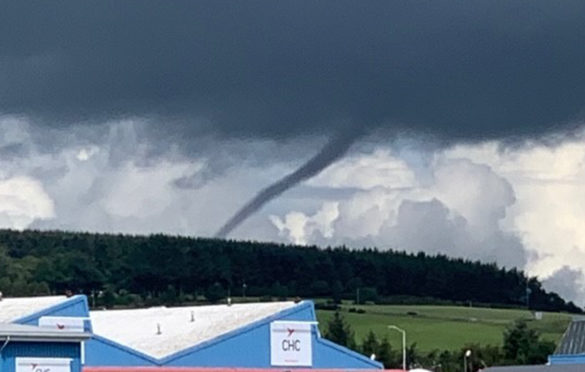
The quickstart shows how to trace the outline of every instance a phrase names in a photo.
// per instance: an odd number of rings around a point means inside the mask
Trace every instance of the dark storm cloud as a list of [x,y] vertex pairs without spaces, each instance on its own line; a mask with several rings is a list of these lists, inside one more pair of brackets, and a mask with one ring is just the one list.
[[82,120],[91,123],[119,117],[148,116],[166,139],[180,141],[211,131],[230,136],[285,138],[299,134],[337,132],[339,121],[366,128],[406,128],[456,140],[535,135],[566,128],[567,124],[581,118],[585,93],[585,47],[585,3],[581,1],[278,1],[149,1],[51,2],[3,1],[0,16],[0,112],[26,114],[47,125],[65,125]]

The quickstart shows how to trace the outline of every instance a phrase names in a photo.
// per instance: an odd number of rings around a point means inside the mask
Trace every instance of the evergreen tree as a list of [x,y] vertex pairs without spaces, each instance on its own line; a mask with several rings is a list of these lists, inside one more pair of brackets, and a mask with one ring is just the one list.
[[351,349],[356,349],[354,334],[349,324],[345,320],[338,310],[336,311],[333,318],[328,322],[327,328],[325,332],[325,338],[340,345],[345,346]]
[[379,350],[379,343],[377,338],[375,334],[371,329],[363,341],[361,348],[361,352],[365,355],[370,357],[373,353],[376,357]]
[[419,360],[421,356],[417,348],[417,344],[416,343],[412,343],[411,345],[406,347],[406,365],[408,369],[419,366]]
[[398,361],[399,358],[397,354],[392,348],[386,335],[379,344],[377,354],[376,352],[377,357],[376,359],[380,362],[384,364],[385,368],[402,368],[401,361]]
[[554,343],[540,340],[540,336],[537,331],[528,327],[526,321],[520,320],[516,322],[504,332],[504,343],[503,347],[504,357],[510,362],[514,364],[541,364],[547,361],[548,355],[553,354],[555,346]]
[[280,284],[280,282],[276,281],[271,287],[270,291],[270,295],[273,297],[277,298],[280,300],[285,300],[288,295],[288,289],[287,287]]
[[101,305],[102,305],[107,308],[112,308],[116,302],[116,298],[114,293],[110,288],[106,288],[102,293],[102,297],[101,295],[100,300]]
[[[169,285],[176,290],[178,303],[184,301],[184,294],[203,290],[218,282],[226,288],[234,283],[247,283],[247,296],[261,297],[272,293],[279,297],[294,295],[304,297],[332,297],[336,303],[342,298],[373,302],[395,296],[429,297],[452,302],[471,301],[475,303],[526,306],[526,287],[530,288],[529,304],[531,309],[581,313],[582,309],[564,300],[556,293],[547,292],[536,278],[530,278],[517,269],[500,268],[496,265],[447,257],[443,255],[411,254],[389,250],[363,249],[350,250],[344,247],[321,249],[314,246],[304,247],[266,243],[182,237],[161,235],[139,236],[50,231],[22,231],[0,230],[0,290],[10,297],[42,292],[60,294],[67,290],[82,293],[100,292],[107,288],[118,295],[122,289],[135,296],[124,296],[126,301],[131,298],[142,298],[150,304],[164,303]],[[41,290],[38,283],[46,283]],[[123,298],[115,296],[116,303]],[[271,285],[278,281],[278,286]]]
[[338,304],[340,304],[342,300],[343,291],[343,287],[340,281],[336,280],[333,284],[331,288],[332,296],[333,303]]
[[215,282],[215,283],[209,286],[205,292],[205,296],[208,301],[212,303],[216,303],[220,300],[225,297],[225,292],[223,287],[217,282]]

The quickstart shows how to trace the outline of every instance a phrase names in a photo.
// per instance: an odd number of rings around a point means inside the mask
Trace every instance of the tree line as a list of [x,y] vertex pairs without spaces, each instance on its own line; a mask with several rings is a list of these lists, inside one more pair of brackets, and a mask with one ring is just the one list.
[[398,251],[369,248],[359,249],[285,245],[273,243],[196,238],[162,235],[139,236],[56,231],[26,231],[0,230],[0,291],[15,296],[70,292],[89,294],[95,304],[104,306],[123,305],[177,304],[205,298],[212,303],[228,295],[285,298],[289,297],[349,299],[382,303],[398,301],[405,298],[422,298],[426,301],[470,302],[503,306],[528,306],[533,309],[557,311],[582,312],[579,307],[544,289],[539,281],[514,268],[499,267],[495,264],[447,257],[443,255],[412,254]]
[[[535,365],[547,363],[548,357],[555,351],[555,343],[541,339],[541,335],[535,330],[530,328],[524,320],[518,320],[507,328],[502,335],[502,346],[497,346],[474,344],[466,345],[459,350],[433,350],[426,353],[419,351],[415,342],[405,347],[405,361],[407,369],[414,368],[425,368],[440,372],[459,372],[464,370],[463,364],[467,365],[466,370],[472,372],[480,371],[486,367],[506,365]],[[337,310],[334,315],[328,323],[324,333],[324,337],[338,344],[348,347],[380,362],[387,368],[401,369],[403,361],[402,350],[402,345],[392,346],[386,337],[378,339],[374,332],[370,331],[360,344],[356,343],[354,333],[351,327]]]

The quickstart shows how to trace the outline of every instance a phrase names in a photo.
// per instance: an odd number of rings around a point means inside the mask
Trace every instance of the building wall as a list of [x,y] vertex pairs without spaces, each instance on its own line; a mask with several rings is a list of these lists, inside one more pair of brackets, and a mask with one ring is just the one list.
[[83,295],[78,295],[67,299],[59,304],[48,308],[44,310],[16,320],[13,323],[28,325],[38,326],[38,322],[41,317],[46,316],[80,317],[88,318],[85,324],[86,331],[91,332],[91,322],[89,321],[89,307],[87,301],[87,297]]
[[[316,316],[313,303],[307,302],[291,309],[278,313],[271,317],[254,323],[191,348],[179,352],[161,360],[150,358],[102,337],[97,337],[86,343],[86,366],[143,366],[156,365],[172,367],[223,367],[256,368],[270,368],[270,323],[275,320],[316,321]],[[363,368],[370,369],[383,368],[380,364],[354,352],[325,340],[321,339],[316,324],[312,329],[313,361],[312,368]]]
[[[270,353],[270,323],[275,320],[315,321],[316,317],[312,303],[308,302],[274,317],[260,322],[254,323],[231,334],[223,335],[212,341],[184,351],[163,360],[162,364],[166,366],[181,367],[187,366],[216,367],[265,368],[271,368]],[[312,368],[382,368],[379,364],[365,357],[320,338],[316,324],[312,329],[313,363]]]
[[313,363],[314,361],[314,368],[356,369],[360,369],[367,368],[372,369],[383,368],[383,366],[378,362],[373,361],[358,353],[338,345],[328,340],[322,338],[317,340],[318,341],[314,348]]
[[[189,366],[210,367],[257,368],[278,368],[278,366],[271,366],[270,355],[269,325],[264,325],[231,338],[197,350],[187,351],[178,357],[167,358],[162,364],[171,367],[185,367]],[[314,329],[312,333],[313,363],[310,368],[329,369],[335,368],[348,369],[371,369],[382,368],[379,364],[371,361],[363,356],[326,340],[320,339],[317,335]]]
[[9,342],[2,351],[0,364],[2,372],[15,372],[15,358],[20,357],[36,357],[59,358],[72,358],[71,372],[81,372],[80,353],[80,343],[52,342]]
[[91,339],[85,342],[85,365],[92,366],[154,366],[159,364],[157,360],[120,345],[102,337],[94,335]]
[[581,354],[582,355],[576,354],[574,355],[553,355],[549,356],[549,363],[552,365],[567,364],[584,364],[583,369],[585,372],[585,355]]
[[169,366],[201,366],[209,367],[213,366],[226,367],[270,367],[270,321],[277,320],[315,321],[313,307],[304,305],[285,311],[274,317],[254,323],[230,333],[220,336],[215,339],[174,355],[163,360],[163,364]]

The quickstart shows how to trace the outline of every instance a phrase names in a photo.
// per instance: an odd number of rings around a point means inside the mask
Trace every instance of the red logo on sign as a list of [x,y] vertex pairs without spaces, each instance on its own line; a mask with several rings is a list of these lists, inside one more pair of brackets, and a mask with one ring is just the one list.
[[296,330],[288,328],[287,329],[288,333],[288,337],[292,337],[291,336],[294,332]]
[[61,330],[65,328],[65,325],[59,324],[58,323],[56,324],[57,328]]

